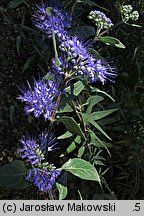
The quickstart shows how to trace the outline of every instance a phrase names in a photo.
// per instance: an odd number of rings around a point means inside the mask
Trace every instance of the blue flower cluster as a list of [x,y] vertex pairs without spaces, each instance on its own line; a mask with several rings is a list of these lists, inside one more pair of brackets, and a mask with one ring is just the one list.
[[[57,149],[59,149],[54,147],[58,144],[55,136],[54,133],[48,133],[48,131],[46,130],[40,134],[39,136],[39,140],[38,144],[36,140],[29,137],[28,138],[24,137],[20,140],[21,144],[22,144],[22,148],[19,149],[19,154],[22,159],[27,159],[30,163],[32,165],[32,169],[29,170],[27,174],[26,179],[27,180],[34,183],[34,185],[38,187],[41,192],[44,192],[48,190],[51,190],[55,182],[56,178],[60,175],[61,171],[59,170],[53,170],[52,172],[48,172],[48,164],[44,162],[42,162],[45,158],[44,154],[45,154],[46,151],[52,151]],[[47,149],[45,148],[48,147]]]
[[45,169],[33,168],[35,169],[30,169],[27,174],[26,179],[27,180],[33,183],[35,183],[33,184],[39,188],[39,191],[44,192],[49,191],[47,190],[52,190],[54,184],[57,178],[61,173],[61,171],[59,170],[55,170],[50,173]]
[[55,8],[51,8],[49,4],[43,4],[43,6],[41,7],[37,6],[38,10],[35,14],[33,19],[36,26],[37,27],[46,34],[48,38],[51,38],[52,34],[52,29],[56,35],[57,34],[59,38],[63,39],[67,33],[67,31],[66,29],[70,27],[71,23],[71,21],[70,16],[65,12],[61,12],[63,11],[59,10],[59,7],[55,6]]
[[[38,11],[35,15],[34,24],[43,32],[50,38],[52,34],[52,29],[56,35],[59,42],[59,48],[62,53],[60,59],[61,65],[58,67],[55,62],[53,62],[54,68],[53,72],[56,77],[60,77],[66,73],[70,73],[74,75],[81,75],[82,78],[87,77],[89,82],[93,83],[99,80],[104,84],[108,76],[115,76],[114,70],[109,74],[109,69],[103,61],[95,58],[89,53],[87,44],[83,43],[83,41],[79,40],[77,36],[69,36],[68,33],[67,28],[70,27],[70,20],[71,20],[70,16],[59,8],[55,6],[48,16],[47,11],[51,9],[45,4],[40,7],[38,7]],[[101,21],[102,28],[107,28],[113,25],[110,19],[106,17],[104,13],[97,11],[93,11],[94,14],[92,16],[98,16]]]
[[[37,165],[41,163],[41,161],[45,159],[44,156],[44,155],[46,152],[47,151],[53,151],[59,148],[57,147],[55,147],[58,143],[56,138],[54,132],[49,133],[46,129],[45,131],[40,134],[39,136],[38,143],[37,142],[34,138],[28,137],[23,137],[20,141],[22,145],[22,148],[19,149],[19,153],[21,158],[24,159],[28,159],[28,160],[31,164],[32,165]],[[47,146],[47,150],[46,148]]]
[[[98,59],[89,53],[88,44],[85,43],[76,36],[68,36],[68,28],[70,27],[71,19],[69,15],[65,12],[58,6],[52,7],[48,4],[43,4],[42,7],[38,7],[38,10],[33,19],[35,24],[49,39],[52,37],[52,33],[54,32],[59,45],[58,56],[60,64],[56,62],[57,58],[52,60],[52,66],[49,70],[50,75],[52,75],[54,79],[50,80],[43,80],[38,81],[34,80],[34,83],[32,87],[27,81],[28,87],[20,89],[22,94],[17,98],[26,104],[25,110],[27,114],[33,113],[36,118],[38,118],[42,115],[46,120],[50,120],[53,115],[58,104],[59,99],[62,93],[64,93],[64,89],[62,89],[66,82],[68,77],[72,78],[78,76],[85,78],[91,83],[95,82],[99,79],[104,85],[106,78],[107,80],[109,76],[113,77],[115,73],[114,69],[108,66],[102,59]],[[34,185],[38,187],[41,192],[44,192],[48,190],[51,190],[55,182],[56,178],[60,175],[61,171],[57,170],[53,167],[47,162],[47,156],[45,157],[47,154],[47,151],[52,151],[57,149],[57,141],[55,137],[54,133],[49,133],[46,130],[40,134],[38,140],[33,139],[29,137],[27,138],[24,137],[20,140],[23,147],[19,149],[19,154],[22,159],[26,159],[30,162],[32,169],[29,170],[27,174],[26,180],[33,182]]]
[[54,99],[57,95],[58,97],[59,90],[58,86],[55,82],[48,80],[50,81],[43,81],[45,80],[38,81],[34,80],[34,87],[32,88],[28,82],[28,90],[24,89],[21,89],[21,93],[22,91],[23,95],[19,96],[18,99],[24,102],[26,102],[27,106],[25,108],[26,113],[29,114],[32,112],[33,112],[35,117],[38,118],[41,114],[43,115],[45,119],[49,119],[51,116],[55,106],[55,102]]
[[111,73],[109,73],[109,69],[102,60],[98,59],[98,60],[93,57],[88,51],[86,45],[75,36],[74,36],[71,38],[67,36],[67,40],[62,42],[60,46],[61,51],[63,51],[68,54],[67,55],[68,57],[70,67],[71,65],[72,71],[75,71],[75,75],[80,75],[83,77],[87,77],[90,82],[92,83],[97,81],[99,79],[104,85],[104,83],[107,78],[107,76],[113,76],[115,75],[114,70],[111,70]]
[[20,141],[23,146],[23,147],[19,149],[19,153],[21,158],[24,159],[28,159],[28,160],[31,164],[32,165],[38,165],[43,159],[44,161],[44,156],[42,152],[39,147],[39,146],[35,140],[31,138],[30,137],[26,139],[24,136]]

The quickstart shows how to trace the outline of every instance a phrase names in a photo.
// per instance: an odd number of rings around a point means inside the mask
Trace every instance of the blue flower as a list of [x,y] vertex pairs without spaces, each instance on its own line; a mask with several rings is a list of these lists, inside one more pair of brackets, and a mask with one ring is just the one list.
[[28,82],[28,86],[29,88],[28,90],[24,89],[21,89],[21,92],[24,94],[20,96],[17,98],[27,104],[25,108],[26,114],[30,114],[32,111],[37,119],[41,114],[43,115],[45,119],[49,119],[51,116],[56,105],[54,99],[57,95],[58,97],[59,90],[58,85],[52,81],[43,81],[45,80],[38,81],[34,80],[34,87],[32,88]]
[[[21,140],[20,141],[22,145],[22,149],[21,147],[18,151],[22,159],[27,159],[30,163],[32,165],[40,165],[42,160],[46,159],[45,158],[44,155],[46,152],[47,151],[53,151],[59,148],[57,147],[55,147],[58,143],[56,138],[54,132],[49,133],[46,129],[44,132],[43,132],[38,136],[39,138],[37,141],[29,136],[27,137],[23,136]],[[47,150],[46,148],[47,146]]]
[[106,78],[110,76],[115,76],[115,72],[113,67],[112,69],[109,64],[109,67],[108,64],[101,60],[95,58],[89,53],[87,44],[85,44],[81,41],[75,36],[71,37],[67,36],[65,41],[62,41],[62,42],[60,46],[61,51],[65,53],[65,57],[67,54],[67,59],[64,61],[68,64],[66,65],[69,69],[69,72],[71,69],[74,73],[75,70],[75,75],[80,75],[83,77],[81,78],[87,77],[90,83],[91,82],[92,83],[98,81],[96,80],[100,80],[104,85],[105,80],[109,78]]
[[[36,27],[40,29],[42,31],[50,38],[52,34],[52,29],[56,35],[57,34],[59,38],[64,39],[66,34],[67,34],[67,30],[66,29],[70,27],[71,19],[69,15],[65,12],[60,9],[62,8],[56,6],[53,8],[49,7],[51,6],[47,4],[44,4],[40,7],[38,7],[38,11],[36,12],[34,16],[33,21]],[[51,14],[48,14],[47,9],[48,8],[49,8],[49,13]]]
[[27,180],[31,182],[36,186],[37,186],[40,192],[45,192],[49,190],[53,190],[52,189],[57,177],[61,174],[61,171],[59,170],[55,170],[50,173],[45,169],[33,168],[35,169],[30,169],[27,174],[26,179]]
[[36,165],[40,164],[43,159],[44,161],[44,156],[42,152],[39,147],[39,146],[35,140],[29,137],[26,139],[24,136],[20,141],[22,145],[22,149],[21,147],[18,151],[20,155],[21,158],[24,159],[28,159],[28,160],[31,164],[32,165]]

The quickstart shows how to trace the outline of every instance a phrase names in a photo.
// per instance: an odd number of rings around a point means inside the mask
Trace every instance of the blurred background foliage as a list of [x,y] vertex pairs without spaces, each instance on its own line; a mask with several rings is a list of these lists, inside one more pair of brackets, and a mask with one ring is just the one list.
[[[139,11],[140,17],[136,24],[141,25],[141,28],[134,27],[123,24],[118,26],[108,33],[108,35],[116,37],[125,45],[126,49],[120,49],[99,43],[94,44],[94,48],[104,57],[112,60],[117,69],[118,75],[114,83],[108,82],[103,87],[98,83],[99,88],[110,94],[115,100],[115,104],[112,104],[110,100],[105,99],[101,106],[108,108],[119,107],[118,111],[98,123],[103,126],[112,139],[112,146],[110,149],[111,157],[104,152],[102,156],[108,169],[103,179],[104,188],[102,193],[99,188],[92,189],[95,187],[95,183],[81,182],[77,178],[70,176],[70,187],[68,199],[79,199],[78,188],[74,188],[73,181],[78,182],[83,192],[82,199],[144,199],[144,104],[144,5],[143,0],[115,0],[111,1],[107,0],[79,0],[60,0],[65,8],[71,14],[73,18],[71,34],[77,34],[82,38],[92,39],[95,32],[94,26],[87,17],[88,13],[94,9],[102,11],[112,20],[114,24],[118,23],[121,19],[119,12],[120,5],[125,4],[131,4],[135,10]],[[1,60],[0,69],[0,125],[0,164],[2,165],[13,160],[17,155],[16,150],[18,145],[18,141],[23,131],[29,131],[40,130],[45,123],[41,118],[39,122],[31,116],[25,116],[22,106],[17,102],[16,98],[19,93],[17,86],[34,76],[36,78],[47,73],[47,67],[51,65],[50,56],[54,54],[51,46],[46,39],[33,25],[31,21],[31,17],[35,10],[35,2],[40,3],[45,2],[41,0],[17,0],[13,1],[7,0],[1,0],[0,9],[0,26],[1,30],[0,41],[0,56]],[[38,194],[33,190],[31,195],[30,190],[21,191],[0,188],[0,199],[42,199],[43,197]],[[59,128],[55,130],[59,134],[62,128]]]

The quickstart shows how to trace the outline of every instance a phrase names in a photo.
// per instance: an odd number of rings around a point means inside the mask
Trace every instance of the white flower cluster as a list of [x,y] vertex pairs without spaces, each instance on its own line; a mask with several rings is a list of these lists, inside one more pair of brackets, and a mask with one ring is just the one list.
[[106,29],[110,28],[113,24],[110,19],[106,17],[106,15],[102,12],[98,11],[94,10],[96,11],[91,11],[89,15],[88,14],[88,18],[92,20],[99,30],[100,29]]
[[133,7],[130,5],[125,5],[121,7],[121,13],[123,22],[128,22],[130,20],[134,21],[138,20],[139,16],[139,15],[138,11],[133,11],[132,13]]

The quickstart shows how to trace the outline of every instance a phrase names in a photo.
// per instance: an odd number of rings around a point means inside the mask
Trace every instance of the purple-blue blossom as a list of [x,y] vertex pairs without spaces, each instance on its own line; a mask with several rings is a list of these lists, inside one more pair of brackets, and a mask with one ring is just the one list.
[[65,53],[65,56],[67,56],[65,62],[67,62],[66,66],[67,66],[69,70],[75,71],[75,75],[80,75],[83,77],[81,78],[87,77],[90,83],[91,82],[92,83],[98,81],[96,80],[100,80],[104,85],[104,83],[109,76],[111,77],[115,77],[115,70],[107,66],[107,64],[103,61],[99,59],[94,58],[88,51],[87,43],[86,45],[75,36],[71,37],[67,36],[67,40],[63,41],[60,46],[61,51]]
[[49,81],[44,80],[38,81],[34,80],[34,85],[32,88],[28,82],[28,89],[21,89],[22,95],[19,96],[18,99],[27,104],[25,108],[26,114],[29,114],[33,112],[34,116],[37,118],[41,115],[43,115],[45,119],[49,119],[50,118],[52,114],[56,104],[54,99],[59,93],[59,88],[58,84],[54,82],[49,80]]
[[[88,78],[88,81],[92,83],[100,80],[104,84],[105,80],[109,77],[115,77],[115,71],[107,67],[106,65],[102,60],[96,59],[88,52],[88,45],[81,40],[79,40],[77,36],[71,36],[73,37],[68,36],[67,28],[69,28],[71,19],[69,15],[61,8],[56,6],[54,8],[50,8],[50,5],[43,4],[39,9],[35,16],[35,23],[38,28],[43,32],[47,34],[48,38],[50,38],[52,34],[52,29],[56,35],[59,42],[59,47],[62,53],[63,54],[59,53],[59,59],[61,63],[59,67],[53,59],[52,71],[51,73],[55,76],[55,78],[58,82],[62,81],[65,74],[68,73],[72,73],[76,75],[81,75],[82,78]],[[103,25],[107,25],[112,26],[111,19],[107,18],[105,14],[99,11],[92,11],[92,16],[95,16],[103,22],[99,22]],[[46,11],[48,7],[49,12]],[[112,71],[109,73],[109,69]]]
[[54,132],[49,133],[48,130],[45,130],[39,135],[37,140],[28,136],[27,137],[23,136],[20,141],[22,146],[18,151],[22,159],[27,159],[31,164],[32,165],[40,165],[43,160],[45,159],[44,155],[46,152],[47,151],[53,151],[58,149],[58,147],[56,147],[58,144],[56,137],[54,133]]
[[[61,10],[62,9],[56,6],[53,8],[51,8],[49,4],[44,4],[41,6],[37,6],[38,8],[38,10],[33,17],[33,21],[36,27],[38,28],[48,36],[48,38],[51,38],[52,34],[52,29],[56,35],[58,35],[59,38],[64,39],[65,39],[65,35],[67,34],[67,28],[69,28],[71,23],[71,19],[69,15],[65,12]],[[47,11],[48,9],[49,11],[49,12]]]
[[36,165],[40,164],[43,159],[44,161],[44,156],[37,143],[36,140],[33,139],[29,137],[27,138],[23,137],[20,141],[22,145],[22,149],[21,147],[18,151],[20,155],[21,158],[23,159],[27,159],[31,164],[32,165]]
[[31,182],[36,186],[37,186],[40,192],[45,192],[49,190],[52,190],[54,184],[56,180],[61,173],[61,171],[59,170],[55,170],[50,173],[45,169],[33,168],[35,169],[30,169],[27,174],[26,179],[26,180]]

